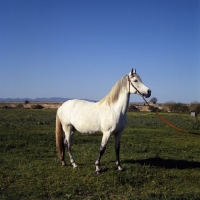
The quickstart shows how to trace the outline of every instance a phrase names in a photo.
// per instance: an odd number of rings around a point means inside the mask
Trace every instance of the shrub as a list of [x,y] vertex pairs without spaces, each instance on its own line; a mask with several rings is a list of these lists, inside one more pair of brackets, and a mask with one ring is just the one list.
[[132,104],[129,105],[127,110],[130,111],[138,111],[139,109],[135,106]]
[[193,112],[200,113],[200,103],[196,102],[192,102],[190,106],[190,111]]
[[180,103],[176,103],[171,101],[172,102],[168,102],[164,105],[167,107],[168,107],[169,111],[172,112],[189,112],[189,110],[188,106],[183,104],[179,102]]
[[45,108],[41,105],[37,104],[38,105],[32,105],[31,108],[34,109],[40,109]]
[[23,103],[28,104],[29,104],[29,101],[28,100],[24,100],[26,101]]
[[159,112],[161,110],[157,107],[153,106],[149,106],[148,109],[152,112]]
[[151,102],[155,104],[156,104],[158,100],[156,100],[158,99],[154,97],[152,98],[151,98],[149,102]]
[[16,105],[16,108],[23,108],[23,104],[20,103]]
[[2,108],[8,109],[13,107],[6,105],[2,105]]

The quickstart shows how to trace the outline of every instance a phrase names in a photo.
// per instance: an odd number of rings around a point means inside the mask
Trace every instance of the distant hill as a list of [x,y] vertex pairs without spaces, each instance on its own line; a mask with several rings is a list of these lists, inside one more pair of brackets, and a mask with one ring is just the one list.
[[[64,102],[73,98],[65,98],[57,97],[53,97],[51,98],[37,98],[33,99],[27,98],[0,98],[0,102],[25,102],[23,101],[27,100],[31,102]],[[91,102],[95,102],[94,100],[82,99],[84,100],[91,101]]]

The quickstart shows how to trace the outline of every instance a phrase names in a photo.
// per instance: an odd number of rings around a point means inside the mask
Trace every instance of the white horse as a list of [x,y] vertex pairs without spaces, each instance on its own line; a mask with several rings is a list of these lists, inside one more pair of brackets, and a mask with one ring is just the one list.
[[[65,165],[64,157],[65,147],[67,148],[71,163],[75,169],[77,166],[72,155],[71,146],[71,137],[76,129],[80,133],[92,135],[93,134],[103,134],[100,148],[99,155],[95,163],[96,169],[96,173],[100,173],[100,160],[105,151],[108,140],[112,134],[115,138],[116,164],[118,170],[123,170],[120,164],[119,154],[120,150],[120,141],[122,134],[127,122],[127,118],[126,113],[129,102],[130,94],[139,94],[144,96],[148,98],[151,94],[151,90],[143,84],[140,77],[136,74],[136,70],[132,69],[130,73],[121,78],[112,88],[108,95],[98,102],[90,102],[76,99],[67,101],[60,106],[57,111],[56,120],[56,144],[58,152],[59,157],[61,161],[62,165]],[[63,130],[65,135],[63,140]]]

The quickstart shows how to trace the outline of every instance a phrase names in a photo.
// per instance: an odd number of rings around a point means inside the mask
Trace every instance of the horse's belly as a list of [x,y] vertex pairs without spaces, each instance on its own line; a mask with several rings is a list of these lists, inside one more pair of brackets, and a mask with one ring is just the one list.
[[95,132],[90,132],[84,133],[85,132],[81,133],[85,135],[96,136],[101,136],[102,134],[102,132],[101,131],[97,131]]
[[93,123],[83,120],[84,121],[75,122],[73,123],[72,121],[72,124],[78,132],[83,133],[81,134],[97,135],[102,134],[101,129],[98,124],[99,123]]
[[76,130],[82,134],[93,135],[102,135],[102,131],[89,129],[80,128],[76,128]]

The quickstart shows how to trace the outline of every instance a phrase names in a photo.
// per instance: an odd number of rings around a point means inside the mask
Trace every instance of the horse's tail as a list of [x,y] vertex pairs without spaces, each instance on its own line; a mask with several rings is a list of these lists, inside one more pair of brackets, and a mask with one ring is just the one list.
[[57,114],[56,117],[56,133],[55,131],[56,139],[56,146],[58,154],[59,157],[62,162],[64,158],[63,157],[64,152],[62,151],[64,151],[63,146],[63,136],[62,136],[63,134],[62,129],[62,125],[60,120]]

